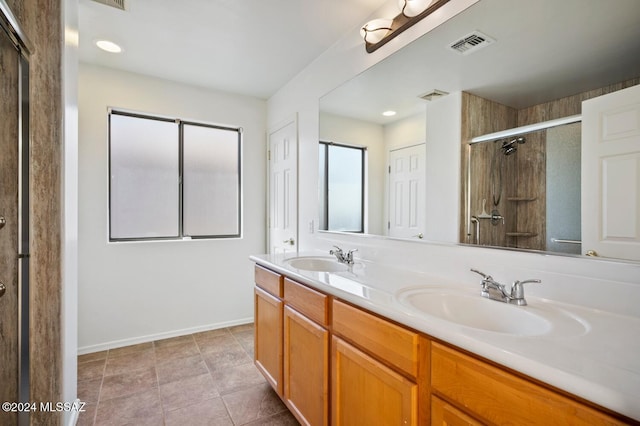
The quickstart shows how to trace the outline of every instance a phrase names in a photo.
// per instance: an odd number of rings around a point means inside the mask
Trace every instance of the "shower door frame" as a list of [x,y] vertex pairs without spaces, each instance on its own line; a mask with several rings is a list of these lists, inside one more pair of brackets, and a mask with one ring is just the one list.
[[[29,56],[32,50],[30,41],[25,35],[5,0],[0,0],[0,31],[4,32],[17,50],[18,58],[18,124],[18,138],[16,142],[18,146],[18,252],[18,328],[17,332],[18,342],[18,402],[23,403],[29,403],[30,390],[29,385],[29,279],[29,215],[30,211],[29,194],[30,159],[29,145],[30,137],[29,119],[30,115],[29,92]],[[29,425],[29,411],[23,410],[18,413],[18,425]]]

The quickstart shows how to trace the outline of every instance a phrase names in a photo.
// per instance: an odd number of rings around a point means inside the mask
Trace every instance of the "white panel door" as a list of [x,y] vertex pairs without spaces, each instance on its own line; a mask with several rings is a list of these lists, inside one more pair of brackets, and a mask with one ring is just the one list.
[[269,185],[270,189],[269,200],[269,251],[272,254],[297,251],[297,231],[298,227],[297,208],[297,127],[295,119],[269,133]]
[[591,251],[600,256],[627,259],[640,260],[640,85],[585,101],[582,105],[582,243],[583,255]]
[[406,238],[411,237],[423,239],[425,223],[425,157],[426,149],[424,143],[406,148],[390,151],[389,156],[389,217],[388,232],[389,236]]

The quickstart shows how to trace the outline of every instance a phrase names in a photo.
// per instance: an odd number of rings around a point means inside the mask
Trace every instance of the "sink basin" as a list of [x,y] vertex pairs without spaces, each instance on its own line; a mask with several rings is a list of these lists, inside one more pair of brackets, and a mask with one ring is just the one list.
[[533,336],[549,333],[552,328],[552,323],[542,316],[532,312],[528,307],[521,307],[487,299],[480,296],[479,292],[473,292],[439,287],[437,288],[417,288],[401,291],[397,296],[398,301],[415,313],[425,314],[467,327],[488,331],[523,336]]
[[321,272],[339,272],[346,271],[350,268],[347,264],[339,263],[334,257],[310,256],[306,256],[304,257],[297,257],[285,260],[291,267],[301,270]]

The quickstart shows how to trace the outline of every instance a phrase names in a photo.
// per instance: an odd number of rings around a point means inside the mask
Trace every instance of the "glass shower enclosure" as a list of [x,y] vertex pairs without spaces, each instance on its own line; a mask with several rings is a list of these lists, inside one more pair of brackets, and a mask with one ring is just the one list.
[[29,421],[29,412],[19,407],[29,401],[29,59],[30,45],[5,0],[0,0],[0,385],[0,401],[11,404],[0,412],[0,425],[27,425]]

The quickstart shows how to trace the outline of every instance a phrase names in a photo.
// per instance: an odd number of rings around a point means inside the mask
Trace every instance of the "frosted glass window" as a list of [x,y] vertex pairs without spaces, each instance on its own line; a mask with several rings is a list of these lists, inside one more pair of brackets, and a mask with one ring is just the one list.
[[320,218],[325,230],[353,232],[363,232],[364,180],[364,149],[360,148],[328,143],[321,143],[325,148],[325,154],[320,156],[324,163],[323,183],[324,189],[324,202],[325,212]]
[[130,239],[176,237],[179,235],[179,160],[178,126],[175,122],[121,115],[110,114],[110,239]]
[[238,236],[240,232],[240,191],[239,132],[232,130],[185,124],[183,129],[184,187],[184,201],[183,208],[184,234],[188,236]]
[[110,199],[109,239],[115,241],[142,240],[150,239],[215,238],[239,237],[241,233],[241,131],[237,128],[225,128],[204,124],[164,118],[159,118],[115,111],[109,113]]

